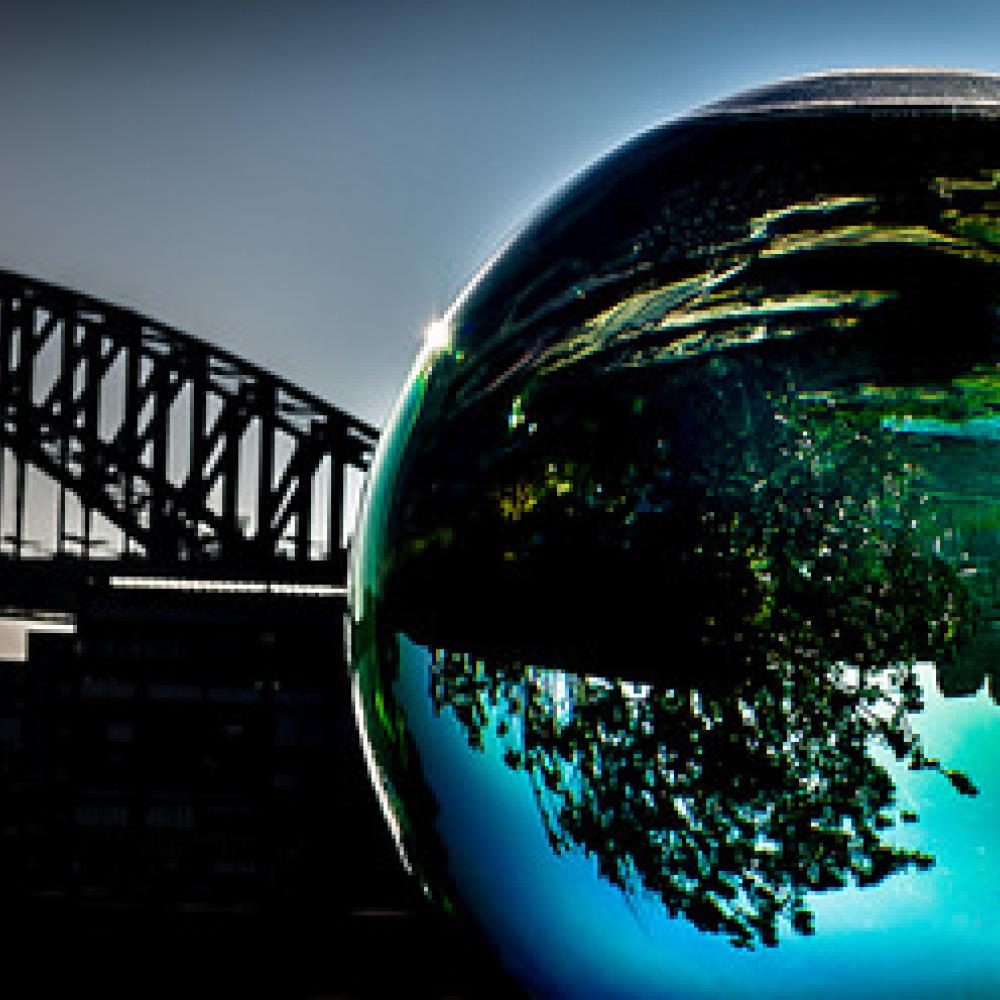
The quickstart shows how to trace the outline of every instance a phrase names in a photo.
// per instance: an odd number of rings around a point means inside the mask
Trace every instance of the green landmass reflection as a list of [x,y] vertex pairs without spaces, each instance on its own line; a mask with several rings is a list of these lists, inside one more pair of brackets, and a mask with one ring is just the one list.
[[[883,165],[899,154],[889,136],[871,166],[831,141],[825,122],[822,143],[834,152],[781,174],[697,171],[662,204],[609,194],[609,234],[568,223],[553,247],[526,243],[524,270],[500,271],[453,316],[454,340],[415,375],[372,523],[380,526],[363,558],[363,607],[353,633],[377,745],[406,836],[431,844],[435,803],[420,774],[420,751],[394,698],[401,636],[433,652],[429,694],[435,710],[458,718],[472,746],[527,774],[553,851],[584,851],[612,885],[657,897],[670,914],[746,949],[775,945],[787,933],[815,934],[812,894],[879,884],[899,871],[932,867],[934,857],[902,845],[901,827],[920,823],[919,811],[899,803],[884,751],[959,796],[977,796],[976,778],[939,759],[918,733],[925,675],[949,698],[1000,690],[1000,502],[999,173],[971,167],[976,151],[942,142],[924,169],[896,176]],[[440,885],[448,881],[444,855],[432,845],[416,855]]]
[[[482,748],[488,731],[502,740],[508,765],[528,772],[553,850],[581,849],[596,858],[600,874],[626,891],[646,890],[702,930],[724,933],[738,947],[777,944],[781,918],[801,934],[814,932],[808,893],[877,883],[899,869],[931,866],[932,856],[893,846],[891,832],[898,822],[918,822],[917,814],[896,809],[893,781],[870,752],[877,739],[912,769],[936,770],[962,795],[976,795],[973,779],[929,755],[908,720],[924,706],[914,667],[919,660],[945,664],[949,677],[969,668],[959,655],[972,636],[982,599],[955,564],[933,553],[943,529],[908,448],[899,446],[871,401],[785,391],[766,393],[737,422],[716,420],[702,428],[702,461],[686,472],[684,485],[698,484],[698,502],[689,502],[666,452],[656,467],[639,470],[630,449],[617,457],[634,471],[659,531],[633,530],[633,542],[688,592],[661,598],[682,603],[641,627],[647,663],[617,662],[613,676],[671,678],[652,683],[591,676],[441,648],[433,660],[431,694],[436,710],[450,709],[466,729],[471,747]],[[533,535],[565,517],[560,503],[572,492],[552,490],[518,518]],[[593,505],[586,531],[600,531],[599,521],[636,505]],[[578,481],[593,483],[592,465]]]

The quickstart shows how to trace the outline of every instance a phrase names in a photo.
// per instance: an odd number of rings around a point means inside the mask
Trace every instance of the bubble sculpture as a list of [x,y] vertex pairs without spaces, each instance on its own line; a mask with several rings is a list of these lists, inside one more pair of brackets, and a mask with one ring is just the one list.
[[361,733],[375,786],[403,859],[430,896],[475,926],[529,991],[546,997],[932,997],[1000,995],[1000,111],[1000,77],[944,71],[861,71],[797,79],[732,98],[639,136],[580,175],[481,271],[430,333],[379,445],[362,506],[351,574],[351,672]]

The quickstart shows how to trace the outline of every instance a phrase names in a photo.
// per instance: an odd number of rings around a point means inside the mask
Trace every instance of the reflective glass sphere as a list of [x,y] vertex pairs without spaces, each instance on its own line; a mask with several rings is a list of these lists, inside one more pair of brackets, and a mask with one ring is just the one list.
[[550,997],[983,997],[1000,995],[1000,128],[1000,80],[949,72],[860,72],[795,80],[723,102],[639,137],[583,173],[486,266],[431,331],[379,445],[364,498],[351,574],[351,670],[361,735],[379,797],[404,861],[432,897],[474,925],[531,993]]

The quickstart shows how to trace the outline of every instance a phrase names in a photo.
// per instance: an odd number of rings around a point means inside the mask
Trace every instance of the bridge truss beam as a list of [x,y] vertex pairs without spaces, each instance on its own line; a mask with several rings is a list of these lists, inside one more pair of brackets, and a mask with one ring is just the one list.
[[272,373],[198,339],[134,313],[71,291],[8,272],[0,272],[0,558],[18,560],[41,557],[116,558],[157,564],[200,563],[267,572],[279,563],[343,565],[346,472],[366,468],[377,430]]

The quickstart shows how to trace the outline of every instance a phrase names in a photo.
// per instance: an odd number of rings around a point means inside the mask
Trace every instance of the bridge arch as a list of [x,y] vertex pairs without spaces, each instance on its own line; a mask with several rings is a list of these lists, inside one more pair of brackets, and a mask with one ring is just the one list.
[[110,560],[158,570],[187,567],[215,574],[341,580],[344,572],[345,493],[350,472],[365,470],[378,433],[373,427],[247,360],[147,317],[78,292],[8,271],[0,271],[0,563],[8,568],[55,560],[80,565]]

